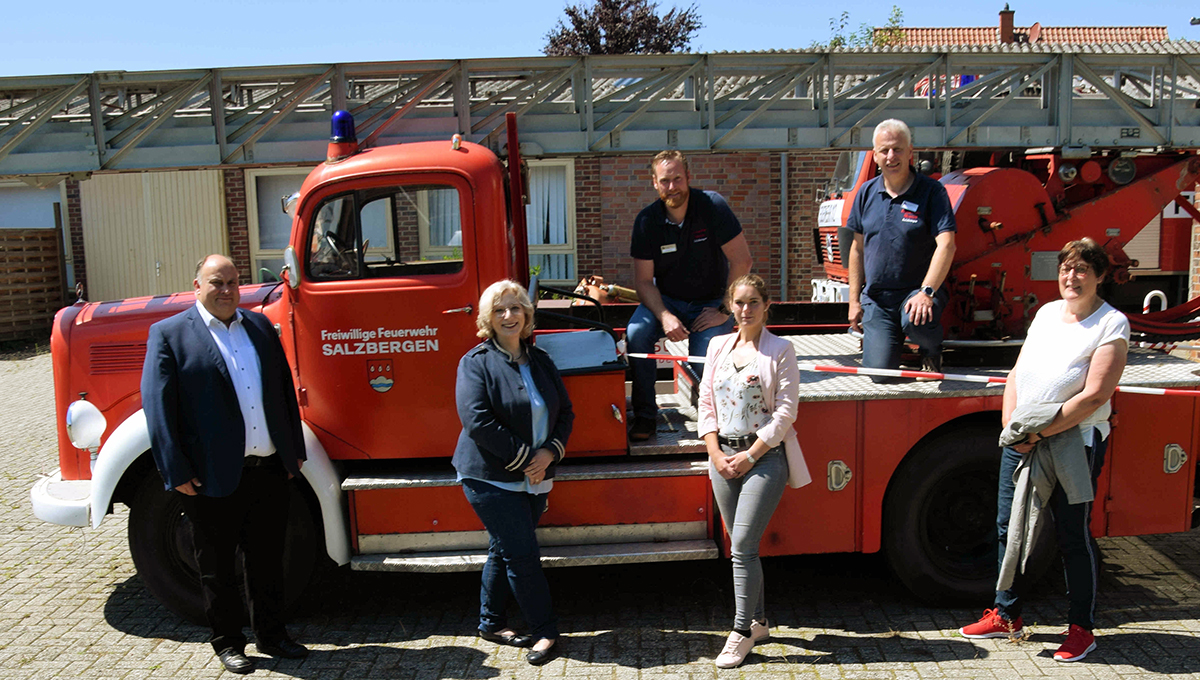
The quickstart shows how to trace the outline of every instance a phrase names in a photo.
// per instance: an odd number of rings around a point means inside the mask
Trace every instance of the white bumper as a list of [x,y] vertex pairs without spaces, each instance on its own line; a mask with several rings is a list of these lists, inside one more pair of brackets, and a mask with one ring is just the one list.
[[66,481],[61,478],[60,470],[56,470],[52,475],[39,479],[31,489],[31,500],[35,516],[46,522],[69,526],[88,526],[91,501],[91,480]]

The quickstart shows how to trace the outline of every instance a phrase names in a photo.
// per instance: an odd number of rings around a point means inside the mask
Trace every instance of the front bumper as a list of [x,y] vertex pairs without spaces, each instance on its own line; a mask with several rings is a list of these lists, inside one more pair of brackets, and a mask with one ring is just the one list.
[[55,470],[54,474],[39,479],[31,489],[31,500],[35,516],[44,521],[55,524],[70,526],[89,526],[91,498],[91,480],[62,480],[60,470]]

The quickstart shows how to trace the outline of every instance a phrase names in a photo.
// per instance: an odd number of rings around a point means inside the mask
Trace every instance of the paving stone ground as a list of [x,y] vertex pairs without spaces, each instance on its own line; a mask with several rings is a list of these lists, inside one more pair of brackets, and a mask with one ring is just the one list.
[[[741,669],[717,670],[712,662],[722,645],[732,618],[731,574],[726,561],[549,570],[566,656],[539,669],[527,666],[517,650],[499,648],[474,637],[478,574],[410,575],[332,571],[321,576],[293,619],[292,634],[314,651],[303,661],[272,660],[248,650],[260,665],[255,678],[435,680],[442,678],[580,678],[602,680],[696,678],[944,679],[1200,677],[1200,530],[1181,534],[1100,540],[1104,562],[1098,613],[1099,648],[1079,664],[1058,664],[1051,659],[1067,614],[1061,577],[1049,577],[1032,596],[1025,618],[1029,637],[1021,642],[965,640],[955,630],[976,618],[988,602],[954,609],[920,605],[891,577],[879,555],[841,555],[766,559],[768,606],[774,635]],[[51,371],[48,353],[0,354],[0,578],[0,678],[185,679],[229,678],[205,642],[206,631],[171,614],[148,594],[132,566],[125,539],[127,512],[122,505],[97,531],[44,525],[32,515],[28,493],[35,479],[56,469]]]

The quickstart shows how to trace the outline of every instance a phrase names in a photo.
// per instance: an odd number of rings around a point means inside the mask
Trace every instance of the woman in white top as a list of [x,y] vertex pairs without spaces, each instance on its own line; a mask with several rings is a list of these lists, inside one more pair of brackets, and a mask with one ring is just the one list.
[[[998,515],[1000,562],[1004,560],[1014,489],[1014,473],[1023,456],[1039,441],[1078,428],[1083,440],[1093,495],[1097,478],[1102,467],[1109,428],[1110,400],[1125,367],[1130,331],[1128,318],[1099,297],[1098,290],[1110,267],[1107,253],[1093,240],[1086,238],[1066,244],[1059,254],[1058,280],[1061,299],[1046,304],[1038,311],[1004,390],[1002,420],[1007,427],[1016,408],[1041,403],[1062,404],[1051,423],[1020,443],[1004,449],[1000,473]],[[1091,501],[1071,504],[1061,478],[1056,484],[1049,501],[1063,558],[1069,598],[1068,637],[1053,657],[1059,661],[1077,661],[1095,648],[1093,629],[1099,556],[1089,528]],[[1024,581],[1019,574],[1009,589],[997,592],[994,609],[986,611],[981,621],[959,630],[967,638],[1001,637],[1020,634]]]
[[719,511],[731,538],[736,613],[733,630],[715,664],[725,669],[740,665],[755,644],[769,637],[758,545],[787,484],[797,488],[811,481],[793,429],[798,395],[799,373],[793,346],[764,328],[770,302],[767,287],[761,278],[752,274],[739,277],[727,290],[727,303],[738,325],[738,332],[714,338],[707,349],[706,366],[698,398],[699,432],[705,441],[710,461],[710,477]]

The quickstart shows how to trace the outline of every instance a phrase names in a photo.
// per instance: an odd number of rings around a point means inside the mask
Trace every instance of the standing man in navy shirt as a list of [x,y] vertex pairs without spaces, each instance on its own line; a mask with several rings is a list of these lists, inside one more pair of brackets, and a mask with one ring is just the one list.
[[[687,160],[678,150],[662,151],[651,160],[652,183],[660,198],[640,212],[635,221],[630,252],[634,260],[635,287],[641,302],[627,326],[627,352],[650,353],[662,335],[673,341],[689,340],[689,355],[704,356],[711,338],[733,330],[733,317],[721,308],[727,285],[751,270],[751,255],[739,222],[720,193],[689,188]],[[655,399],[655,360],[631,359],[633,416],[629,438],[634,441],[645,441],[657,431],[657,405]]]
[[[949,296],[944,284],[955,253],[955,218],[946,189],[939,181],[917,174],[911,163],[913,155],[911,132],[904,122],[890,118],[876,126],[873,137],[874,159],[882,174],[865,183],[855,197],[846,226],[855,233],[849,256],[849,321],[852,329],[863,332],[863,366],[870,368],[899,368],[905,335],[919,346],[922,358],[922,371],[940,372],[943,333],[940,320]],[[872,376],[875,383],[889,380]]]

